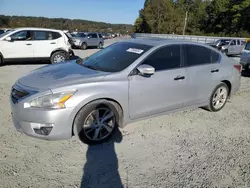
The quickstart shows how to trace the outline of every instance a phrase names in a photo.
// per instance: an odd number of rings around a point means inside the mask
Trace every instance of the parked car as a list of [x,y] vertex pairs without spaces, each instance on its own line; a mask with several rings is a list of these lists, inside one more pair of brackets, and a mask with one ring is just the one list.
[[73,135],[77,136],[84,142],[90,144],[97,144],[105,141],[116,131],[117,127],[123,127],[129,123],[151,117],[196,107],[203,107],[213,112],[221,110],[232,95],[239,89],[241,80],[241,65],[234,60],[227,57],[213,48],[206,45],[187,41],[150,39],[132,39],[111,45],[84,59],[42,67],[19,79],[12,88],[10,100],[13,122],[17,130],[31,136],[47,140],[68,139]]
[[240,58],[240,64],[241,64],[243,69],[245,73],[250,73],[250,41],[248,41],[245,46],[245,48],[244,48]]
[[67,37],[63,31],[50,29],[36,28],[17,28],[4,33],[4,34],[0,35],[0,64],[3,64],[4,62],[11,61],[35,60],[49,60],[53,63],[61,62],[67,60],[73,53],[71,46]]
[[211,45],[210,46],[215,48],[219,50],[221,50],[221,47],[225,45],[228,45],[230,43],[231,39],[221,39],[217,40],[215,42],[211,43],[207,43],[207,45]]
[[80,48],[84,50],[85,50],[89,47],[96,47],[100,49],[102,48],[104,44],[104,40],[101,34],[100,33],[92,32],[91,33],[85,32],[78,32],[73,39],[74,45],[72,45],[76,48]]
[[110,35],[107,33],[102,33],[103,38],[106,39],[110,39]]
[[240,55],[244,47],[244,44],[238,39],[234,39],[230,41],[229,44],[225,45],[224,44],[221,48],[221,52],[226,54],[227,55]]
[[5,31],[4,29],[0,29],[0,35],[6,32]]

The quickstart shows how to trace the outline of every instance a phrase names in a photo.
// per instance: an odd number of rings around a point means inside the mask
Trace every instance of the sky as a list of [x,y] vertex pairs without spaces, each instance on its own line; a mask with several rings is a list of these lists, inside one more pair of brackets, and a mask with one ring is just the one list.
[[139,11],[143,6],[145,0],[0,0],[0,15],[7,15],[30,16],[38,16],[54,18],[84,19],[85,20],[98,21],[110,23],[114,23],[133,24],[137,17],[138,17]]

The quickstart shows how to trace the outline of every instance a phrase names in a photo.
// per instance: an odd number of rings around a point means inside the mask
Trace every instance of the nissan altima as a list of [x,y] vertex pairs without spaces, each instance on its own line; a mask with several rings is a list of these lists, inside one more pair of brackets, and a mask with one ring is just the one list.
[[48,140],[68,139],[75,135],[85,143],[90,144],[98,144],[109,139],[116,130],[130,123],[144,119],[196,107],[202,107],[212,112],[219,111],[226,105],[227,99],[236,93],[240,86],[241,78],[241,65],[208,45],[185,41],[147,38],[133,39],[113,44],[86,58],[49,65],[39,68],[22,77],[13,85],[10,96],[13,124],[17,130],[30,136]]

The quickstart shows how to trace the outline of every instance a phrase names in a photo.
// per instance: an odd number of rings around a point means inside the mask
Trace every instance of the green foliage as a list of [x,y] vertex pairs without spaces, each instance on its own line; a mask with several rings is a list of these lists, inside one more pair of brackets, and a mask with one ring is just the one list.
[[227,36],[248,37],[250,32],[250,0],[146,0],[143,8],[140,12],[139,18],[136,21],[134,25],[134,32],[145,32],[145,22],[148,26],[147,30],[153,33],[182,34],[184,26],[186,12],[187,14],[187,23],[185,33],[193,35],[204,35]]
[[77,19],[73,20],[61,18],[54,18],[36,17],[13,16],[8,16],[0,15],[0,28],[3,27],[9,28],[26,27],[36,27],[51,28],[58,29],[75,31],[76,29],[79,31],[87,31],[110,32],[110,27],[112,30],[112,32],[119,33],[123,33],[132,32],[133,27],[131,26],[133,25],[123,24],[113,24],[101,22],[97,22],[84,20],[79,20]]

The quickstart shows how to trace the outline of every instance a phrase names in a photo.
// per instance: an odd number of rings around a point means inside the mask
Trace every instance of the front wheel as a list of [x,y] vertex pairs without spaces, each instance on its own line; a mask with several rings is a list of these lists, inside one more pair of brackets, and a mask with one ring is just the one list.
[[87,45],[84,41],[84,43],[82,43],[81,48],[82,50],[86,50],[87,49]]
[[102,45],[101,41],[97,47],[98,49],[102,49],[103,47],[103,43]]
[[119,105],[113,102],[105,100],[98,100],[88,104],[81,109],[76,116],[76,117],[74,121],[74,135],[78,136],[80,140],[84,143],[91,145],[99,144],[108,140],[114,133],[117,130],[119,121]]
[[222,50],[222,54],[223,52],[227,57],[228,55],[228,50],[226,49],[227,50]]
[[4,65],[4,61],[1,55],[0,56],[0,66],[3,66]]
[[67,59],[67,55],[63,52],[56,52],[52,54],[51,59],[52,60],[50,60],[52,64],[63,62]]
[[210,98],[208,106],[204,107],[208,110],[212,112],[216,112],[221,110],[225,105],[227,101],[229,94],[229,90],[228,86],[224,83],[221,83],[215,88]]

